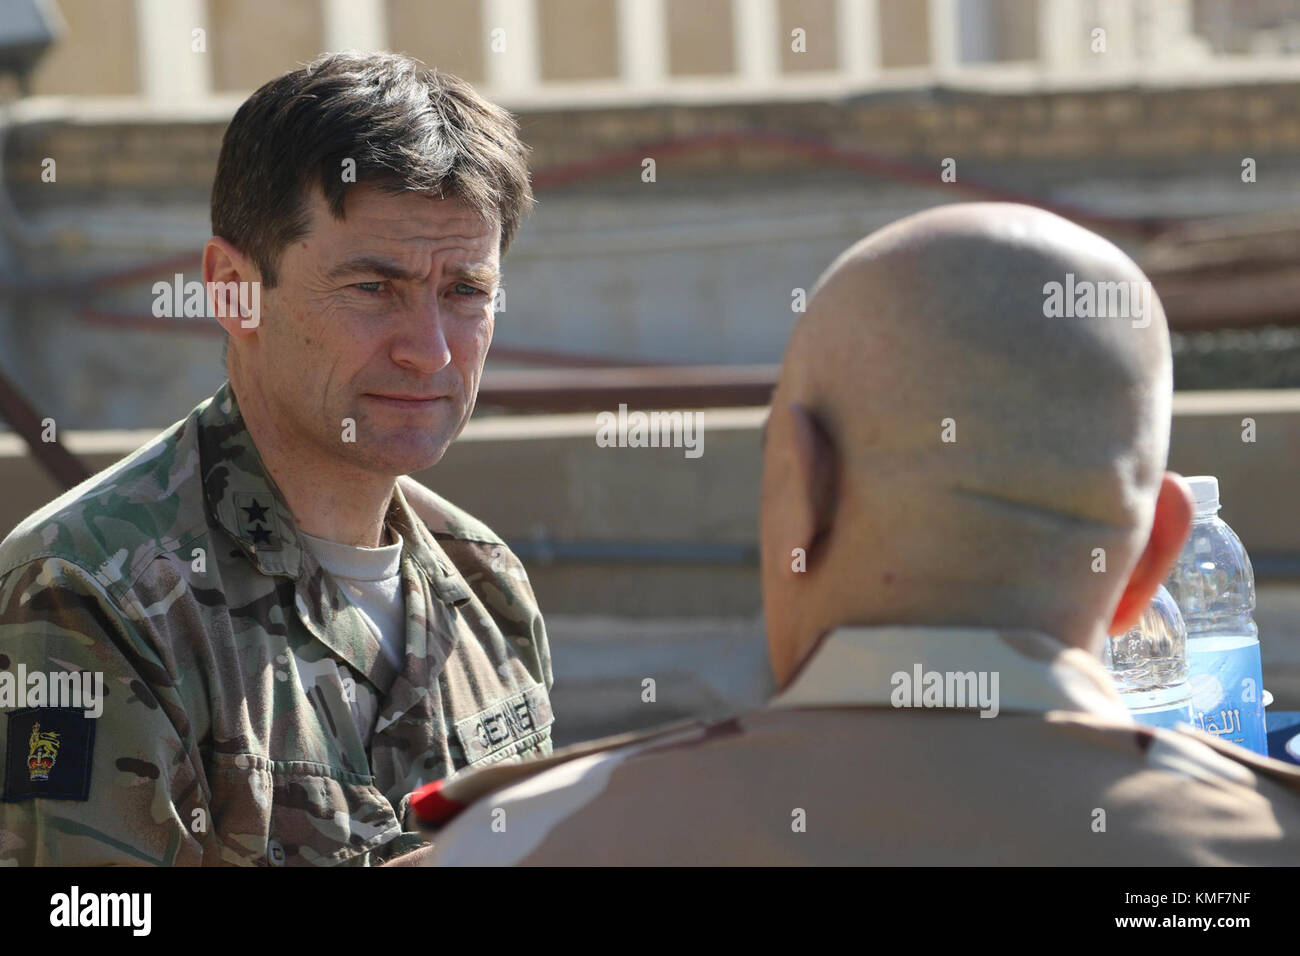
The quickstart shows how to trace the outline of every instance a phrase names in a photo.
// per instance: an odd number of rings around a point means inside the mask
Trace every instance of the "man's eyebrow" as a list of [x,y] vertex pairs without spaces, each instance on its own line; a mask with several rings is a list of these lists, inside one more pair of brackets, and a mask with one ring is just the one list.
[[355,275],[378,275],[386,279],[419,279],[421,275],[392,260],[376,256],[363,255],[344,260],[327,270],[326,279],[333,280]]
[[499,270],[489,266],[455,266],[448,269],[449,275],[461,281],[483,287],[488,290],[494,290],[499,283],[501,278]]
[[[330,281],[357,275],[376,275],[386,279],[418,280],[423,277],[421,273],[411,270],[392,260],[377,256],[362,255],[345,260],[328,269],[326,276]],[[449,267],[447,274],[453,278],[493,290],[500,283],[500,271],[490,266],[463,265]]]

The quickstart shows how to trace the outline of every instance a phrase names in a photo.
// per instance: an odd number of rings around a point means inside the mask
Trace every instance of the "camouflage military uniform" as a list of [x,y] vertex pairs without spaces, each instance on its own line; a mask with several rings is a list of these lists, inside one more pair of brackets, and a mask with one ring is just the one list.
[[[448,822],[434,836],[432,863],[483,864],[1147,865],[1300,864],[1300,770],[1193,730],[1156,730],[1134,724],[1101,664],[1085,652],[1032,632],[898,627],[841,629],[826,637],[787,687],[766,708],[731,720],[665,729],[638,740],[622,738],[570,747],[532,765],[489,767],[432,786],[438,799],[417,798],[416,810]],[[998,674],[996,717],[982,718],[978,709],[897,707],[895,674],[913,674],[919,663],[924,671]]]
[[[550,658],[544,626],[522,565],[488,528],[409,478],[400,479],[385,520],[404,540],[401,570],[407,625],[404,663],[396,673],[357,611],[298,538],[292,516],[265,471],[228,384],[185,419],[133,454],[27,519],[0,544],[0,670],[103,672],[106,694],[93,743],[70,738],[56,758],[32,757],[31,778],[26,773],[32,717],[12,710],[0,720],[0,754],[15,755],[5,766],[6,802],[0,802],[0,864],[374,864],[421,845],[411,826],[408,794],[421,785],[465,768],[550,754]],[[41,798],[37,763],[50,758],[89,776],[86,799]],[[364,746],[348,705],[348,677],[371,684],[381,703],[371,747]]]

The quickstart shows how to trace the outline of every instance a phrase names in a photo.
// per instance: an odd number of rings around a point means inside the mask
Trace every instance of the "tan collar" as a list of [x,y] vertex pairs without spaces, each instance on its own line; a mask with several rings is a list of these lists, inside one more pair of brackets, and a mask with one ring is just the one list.
[[[999,712],[1083,711],[1132,722],[1130,715],[1104,666],[1094,656],[1039,632],[948,627],[891,627],[844,627],[822,637],[789,684],[773,698],[768,706],[784,708],[843,706],[879,707],[918,706],[958,706],[966,698],[969,709],[988,710],[974,690],[963,696],[962,688],[981,688],[987,699],[991,691]],[[938,686],[946,678],[946,691],[939,693]],[[949,676],[975,674],[974,680]]]

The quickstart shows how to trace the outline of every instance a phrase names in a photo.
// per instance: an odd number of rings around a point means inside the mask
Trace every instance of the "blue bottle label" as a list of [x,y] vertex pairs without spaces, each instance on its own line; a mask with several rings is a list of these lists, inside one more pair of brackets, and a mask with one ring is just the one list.
[[1132,715],[1135,722],[1147,726],[1172,729],[1181,724],[1188,724],[1196,726],[1193,720],[1192,709],[1190,703],[1184,703],[1180,706],[1175,706],[1159,709],[1140,711],[1133,711]]
[[1230,638],[1215,637],[1190,640],[1188,649],[1189,681],[1192,692],[1193,725],[1199,729],[1262,754],[1267,755],[1264,710],[1261,702],[1262,672],[1259,641],[1250,637]]

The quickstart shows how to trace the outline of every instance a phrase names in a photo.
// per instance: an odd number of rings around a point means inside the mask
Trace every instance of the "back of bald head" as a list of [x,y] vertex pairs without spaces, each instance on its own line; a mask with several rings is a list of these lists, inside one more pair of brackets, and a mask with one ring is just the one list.
[[[936,594],[973,586],[1023,592],[1046,580],[1086,585],[1100,547],[1117,572],[1136,560],[1150,526],[1168,450],[1172,365],[1166,322],[1159,302],[1137,264],[1109,241],[1049,212],[1012,204],[958,204],[913,215],[874,233],[845,252],[823,276],[790,341],[778,396],[800,403],[814,413],[839,455],[841,485],[832,538],[842,563],[869,559],[913,595],[917,616],[939,617],[964,610],[935,608]],[[1119,582],[1092,581],[1096,597]]]

